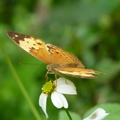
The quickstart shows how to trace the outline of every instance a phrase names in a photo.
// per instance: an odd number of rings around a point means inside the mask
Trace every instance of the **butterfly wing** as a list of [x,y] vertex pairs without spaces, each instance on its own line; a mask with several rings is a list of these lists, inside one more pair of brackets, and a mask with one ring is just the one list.
[[102,73],[91,69],[87,69],[75,68],[54,68],[54,70],[60,73],[68,75],[73,77],[84,78],[95,78],[94,74],[95,75],[96,74]]
[[17,33],[12,31],[7,31],[8,36],[17,44],[23,49],[38,59],[45,63],[50,64],[50,57],[46,49],[46,45],[45,42],[40,39],[39,39],[29,36],[22,34]]
[[62,67],[75,67],[84,68],[84,66],[80,60],[75,56],[73,54],[69,53],[54,45],[50,44],[46,44],[46,46],[47,50],[51,57],[51,63],[54,63],[52,64],[56,63],[60,65]]
[[[86,78],[93,78],[95,77],[94,74],[100,73],[100,72],[92,70],[93,69],[83,69],[85,68],[81,61],[75,56],[72,54],[67,52],[56,46],[49,44],[45,44],[45,42],[40,39],[39,39],[29,36],[22,34],[17,33],[12,31],[7,31],[8,36],[17,44],[23,49],[38,59],[50,65],[53,65],[51,71],[53,68],[53,70],[58,72],[64,74],[75,77]],[[58,65],[57,66],[57,67],[54,66]]]

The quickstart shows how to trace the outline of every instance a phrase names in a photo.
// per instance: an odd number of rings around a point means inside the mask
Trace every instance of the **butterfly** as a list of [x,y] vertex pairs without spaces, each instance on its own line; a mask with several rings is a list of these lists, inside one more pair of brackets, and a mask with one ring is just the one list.
[[30,36],[18,33],[11,31],[6,31],[9,37],[18,45],[27,52],[35,57],[41,61],[48,64],[47,67],[48,73],[50,72],[54,74],[63,74],[74,77],[81,78],[95,78],[95,74],[102,73],[91,69],[85,69],[85,67],[82,63],[77,57],[72,54],[67,52],[60,48],[54,45],[50,44],[46,44],[43,40]]

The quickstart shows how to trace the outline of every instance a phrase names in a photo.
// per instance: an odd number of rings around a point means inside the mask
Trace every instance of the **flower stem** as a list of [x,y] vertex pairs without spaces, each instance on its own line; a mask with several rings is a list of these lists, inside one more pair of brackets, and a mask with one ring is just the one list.
[[68,116],[69,120],[73,120],[68,110],[66,108],[65,110]]
[[21,81],[14,68],[9,58],[9,57],[6,52],[2,44],[2,41],[0,41],[1,48],[3,52],[7,62],[9,66],[11,71],[12,71],[13,76],[14,76],[17,83],[20,89],[26,100],[30,107],[32,112],[34,115],[36,119],[37,120],[42,120],[42,119],[39,114],[31,100],[24,86]]

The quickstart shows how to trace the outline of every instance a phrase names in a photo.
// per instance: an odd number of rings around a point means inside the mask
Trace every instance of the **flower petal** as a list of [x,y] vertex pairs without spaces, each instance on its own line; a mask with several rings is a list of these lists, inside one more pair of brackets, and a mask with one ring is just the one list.
[[61,85],[66,84],[74,86],[76,85],[72,84],[74,83],[69,80],[65,78],[61,77],[56,80],[55,81],[56,86],[57,86]]
[[67,94],[77,94],[75,85],[69,80],[61,77],[56,80],[55,81],[56,86],[55,91],[60,93]]
[[39,107],[40,105],[42,109],[46,116],[47,119],[48,117],[48,115],[46,111],[47,98],[49,96],[47,94],[41,93],[41,95],[39,97]]
[[55,90],[57,92],[65,94],[77,94],[76,88],[74,86],[68,85],[59,85],[61,86],[57,86]]
[[103,110],[105,109],[99,108],[97,109],[90,115],[86,118],[82,120],[101,120],[107,116],[108,115],[110,114],[105,112],[107,111]]
[[54,104],[55,107],[60,108],[65,107],[63,108],[68,108],[68,103],[66,99],[62,94],[57,92],[53,92],[51,95],[51,99],[53,104]]

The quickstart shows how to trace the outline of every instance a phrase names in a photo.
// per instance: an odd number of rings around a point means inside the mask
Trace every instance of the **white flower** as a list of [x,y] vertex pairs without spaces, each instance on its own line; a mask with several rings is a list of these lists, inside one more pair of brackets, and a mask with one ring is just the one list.
[[90,115],[86,118],[82,120],[101,120],[105,118],[106,116],[110,114],[111,113],[106,113],[106,111],[104,110],[105,109],[99,108],[97,109]]
[[47,98],[50,93],[51,95],[51,100],[54,106],[58,108],[63,108],[61,107],[68,108],[68,103],[66,99],[63,94],[66,94],[73,95],[77,94],[76,89],[76,88],[72,82],[64,78],[61,77],[59,78],[58,79],[54,81],[50,81],[45,84],[42,89],[43,90],[39,98],[39,104],[44,112],[46,116],[47,119],[48,117],[48,115],[46,111]]

